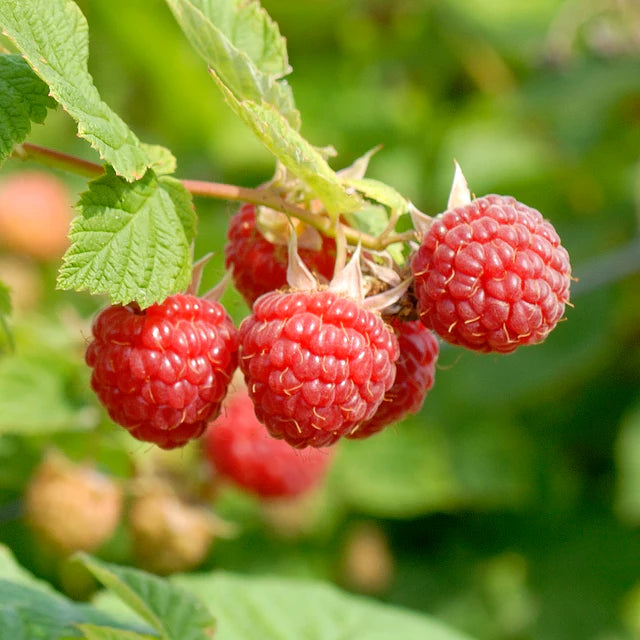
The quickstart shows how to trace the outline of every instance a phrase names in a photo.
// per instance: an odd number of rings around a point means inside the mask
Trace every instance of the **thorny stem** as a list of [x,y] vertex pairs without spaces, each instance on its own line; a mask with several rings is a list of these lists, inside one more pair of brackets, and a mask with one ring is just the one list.
[[[268,188],[250,188],[227,184],[196,180],[182,179],[182,184],[192,195],[196,196],[250,203],[267,207],[288,214],[317,229],[326,236],[335,238],[336,232],[333,222],[327,217],[318,215],[288,202]],[[65,153],[26,142],[16,146],[13,153],[14,157],[24,160],[33,159],[49,166],[91,178],[99,177],[105,172],[102,165]],[[363,247],[373,250],[382,250],[388,245],[399,242],[407,242],[416,238],[415,233],[411,231],[400,233],[383,233],[379,238],[345,225],[341,225],[348,242],[354,245],[360,242]]]

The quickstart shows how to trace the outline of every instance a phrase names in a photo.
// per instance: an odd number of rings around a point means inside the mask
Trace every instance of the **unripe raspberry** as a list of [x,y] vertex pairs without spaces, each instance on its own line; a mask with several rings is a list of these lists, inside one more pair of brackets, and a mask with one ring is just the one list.
[[190,505],[184,502],[169,490],[159,489],[140,496],[134,500],[129,512],[129,520],[133,541],[134,553],[138,564],[145,569],[163,575],[190,570],[200,564],[204,559],[212,543],[214,530],[211,513],[202,507]]
[[109,306],[98,315],[93,326],[93,340],[87,348],[86,363],[93,368],[91,385],[113,420],[127,429],[134,437],[168,449],[184,445],[188,440],[202,435],[208,421],[217,416],[231,377],[237,365],[237,332],[224,308],[218,303],[190,295],[176,294],[141,311],[135,304]]
[[421,408],[427,393],[434,385],[435,368],[439,349],[436,337],[418,321],[406,321],[394,320],[391,325],[395,330],[399,345],[400,354],[396,363],[396,376],[394,384],[386,393],[383,401],[372,418],[362,424],[346,437],[353,439],[367,438],[390,424],[400,421],[408,415],[417,413]]
[[53,175],[43,171],[21,171],[4,177],[0,183],[0,244],[15,252],[42,260],[51,260],[61,257],[68,245],[68,232],[73,213],[70,194],[65,184]]
[[[231,219],[228,231],[228,241],[225,247],[225,264],[227,268],[232,268],[234,285],[250,307],[261,294],[285,287],[288,261],[287,254],[287,246],[282,244],[272,244],[260,232],[256,224],[256,206],[246,203]],[[321,236],[321,246],[319,250],[300,248],[299,255],[311,271],[328,279],[332,277],[335,261],[335,240]]]
[[325,475],[331,458],[331,452],[327,450],[308,449],[303,451],[295,449],[285,442],[271,437],[263,424],[257,420],[253,404],[246,390],[242,388],[229,399],[223,412],[209,427],[205,437],[206,455],[215,470],[241,487],[264,498],[291,497],[301,495],[319,483]]
[[511,352],[521,345],[542,342],[562,317],[568,301],[571,269],[568,255],[552,225],[537,211],[508,196],[488,195],[447,211],[436,218],[426,233],[412,263],[419,316],[423,323],[449,342],[482,352]]
[[295,448],[328,446],[372,417],[395,378],[395,361],[398,356],[398,343],[392,332],[377,313],[366,309],[357,300],[329,289],[316,291],[271,292],[260,297],[253,306],[253,314],[244,319],[240,327],[241,356],[240,365],[258,418],[274,437],[284,439]]
[[27,520],[38,538],[57,552],[65,555],[78,550],[93,551],[111,536],[119,521],[122,504],[121,490],[112,480],[88,466],[77,465],[58,454],[48,456],[37,468],[26,489],[25,510]]

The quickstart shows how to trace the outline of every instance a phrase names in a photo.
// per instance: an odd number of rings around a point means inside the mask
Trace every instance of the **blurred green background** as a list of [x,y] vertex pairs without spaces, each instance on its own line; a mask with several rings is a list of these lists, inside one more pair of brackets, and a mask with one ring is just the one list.
[[[236,570],[322,577],[434,615],[483,640],[617,640],[640,637],[640,177],[640,6],[636,0],[538,0],[534,2],[439,0],[263,0],[287,39],[293,74],[289,77],[303,120],[303,134],[315,145],[333,144],[340,154],[332,163],[339,169],[379,143],[384,147],[371,161],[370,175],[392,185],[430,215],[444,208],[456,158],[475,194],[506,193],[540,210],[554,223],[570,253],[576,278],[572,310],[545,343],[505,357],[476,355],[452,348],[442,349],[435,385],[419,415],[369,440],[343,445],[328,484],[304,513],[305,526],[272,521],[255,500],[228,489],[215,504],[219,514],[242,525],[238,538],[216,542],[204,566]],[[0,535],[30,569],[56,579],[36,551],[19,515],[22,490],[44,447],[53,443],[75,458],[91,456],[116,476],[128,477],[133,461],[152,454],[105,421],[90,394],[81,354],[92,314],[105,300],[54,291],[56,263],[26,263],[40,292],[12,319],[18,350],[0,361]],[[178,176],[256,186],[272,176],[273,160],[223,103],[206,71],[160,0],[79,0],[90,26],[90,69],[102,96],[145,142],[166,145],[178,157]],[[217,252],[205,276],[205,288],[221,277],[223,237],[234,204],[198,200],[199,228],[196,255]],[[75,136],[74,122],[60,109],[34,130],[30,140],[94,160],[93,152]],[[103,556],[129,562],[125,527]],[[363,580],[350,563],[359,552],[379,573]],[[248,312],[238,296],[230,291],[224,298],[236,321]],[[59,174],[76,194],[84,188],[84,180]],[[10,160],[2,173],[21,170],[26,165]]]

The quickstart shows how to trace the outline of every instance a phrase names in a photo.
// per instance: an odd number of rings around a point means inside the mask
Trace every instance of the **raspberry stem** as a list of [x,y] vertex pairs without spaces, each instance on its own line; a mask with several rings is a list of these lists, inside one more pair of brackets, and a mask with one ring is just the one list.
[[[287,214],[315,228],[327,237],[336,238],[335,225],[329,217],[315,213],[286,201],[277,193],[268,188],[249,188],[229,184],[187,179],[181,179],[182,184],[191,194],[195,196],[250,203],[267,207]],[[25,142],[14,147],[13,156],[22,160],[35,160],[51,167],[67,171],[90,178],[96,178],[104,174],[104,167],[99,164],[56,150]],[[365,248],[373,250],[383,250],[390,244],[406,242],[417,239],[414,230],[398,233],[389,233],[389,227],[384,233],[377,237],[345,225],[341,225],[348,243],[354,245],[360,243]]]

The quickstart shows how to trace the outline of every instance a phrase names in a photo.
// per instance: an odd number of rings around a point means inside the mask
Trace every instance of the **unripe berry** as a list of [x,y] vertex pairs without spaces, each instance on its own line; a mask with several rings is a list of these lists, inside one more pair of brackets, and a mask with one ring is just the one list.
[[37,468],[26,489],[25,510],[27,520],[37,537],[58,553],[65,554],[80,550],[93,551],[109,538],[115,530],[121,514],[122,496],[120,488],[110,479],[89,466],[75,464],[58,454],[48,455]]

